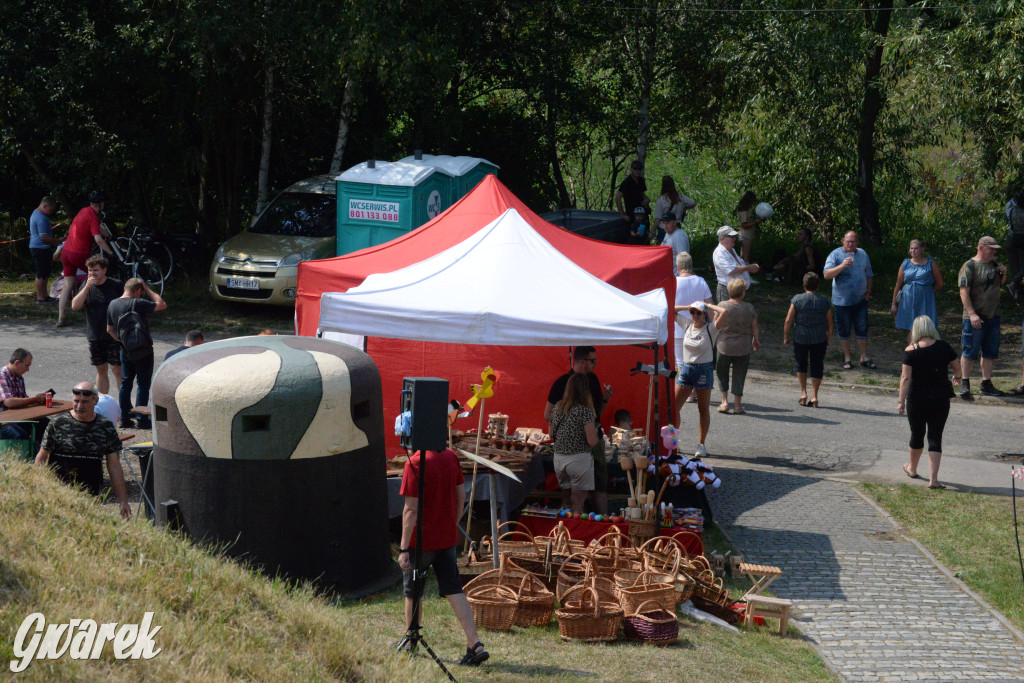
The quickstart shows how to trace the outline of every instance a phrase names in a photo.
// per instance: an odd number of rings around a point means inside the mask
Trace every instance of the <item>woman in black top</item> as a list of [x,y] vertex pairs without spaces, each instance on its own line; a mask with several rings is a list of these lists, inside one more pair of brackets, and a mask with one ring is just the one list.
[[947,373],[947,366],[953,370],[953,383],[959,385],[961,381],[959,355],[941,338],[930,316],[924,315],[915,318],[911,332],[911,343],[904,352],[897,410],[898,414],[906,414],[910,425],[909,462],[902,467],[909,478],[919,478],[917,468],[923,449],[926,432],[929,452],[929,488],[937,489],[947,488],[937,480],[941,456],[942,433],[949,413],[950,398],[953,392]]

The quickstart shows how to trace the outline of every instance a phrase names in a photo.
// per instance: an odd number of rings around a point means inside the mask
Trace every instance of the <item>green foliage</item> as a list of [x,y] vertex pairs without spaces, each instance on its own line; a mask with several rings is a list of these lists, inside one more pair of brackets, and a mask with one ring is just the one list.
[[[764,13],[723,13],[662,1],[585,3],[578,0],[476,3],[441,0],[382,3],[373,0],[203,3],[196,0],[125,0],[80,2],[10,0],[0,8],[0,170],[13,184],[0,187],[0,207],[25,216],[41,193],[54,193],[67,213],[76,211],[94,186],[107,190],[111,208],[165,230],[197,230],[213,240],[240,229],[249,220],[259,163],[265,71],[274,69],[271,187],[326,170],[334,149],[345,84],[351,82],[352,109],[345,166],[370,157],[394,159],[414,151],[482,156],[502,166],[501,178],[539,210],[565,205],[607,209],[629,158],[645,156],[650,194],[666,173],[700,202],[686,226],[698,236],[734,219],[735,200],[748,188],[776,206],[777,216],[763,226],[765,236],[787,240],[802,225],[815,226],[820,242],[830,244],[859,222],[857,148],[866,91],[876,87],[883,97],[873,138],[874,188],[884,237],[891,244],[922,234],[950,261],[981,232],[998,229],[1007,187],[1020,184],[1024,100],[1024,2],[934,9],[924,2],[896,2],[884,36],[867,28],[873,12],[851,12],[849,3],[823,0],[809,13],[796,0],[743,0],[736,6]],[[878,46],[882,51],[881,72],[866,83],[865,58]],[[884,10],[885,3],[864,2],[861,7]]]

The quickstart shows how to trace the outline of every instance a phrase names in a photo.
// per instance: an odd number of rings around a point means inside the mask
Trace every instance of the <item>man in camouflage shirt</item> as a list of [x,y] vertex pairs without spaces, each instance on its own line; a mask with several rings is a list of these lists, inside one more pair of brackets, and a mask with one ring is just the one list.
[[120,514],[127,519],[132,515],[127,500],[124,475],[118,457],[121,445],[116,429],[111,421],[95,412],[98,396],[95,386],[89,382],[81,382],[73,388],[73,409],[52,419],[44,432],[40,449],[35,460],[35,465],[44,466],[52,462],[59,477],[69,483],[82,483],[94,496],[101,493],[103,482],[102,461],[105,457],[113,490],[120,503]]

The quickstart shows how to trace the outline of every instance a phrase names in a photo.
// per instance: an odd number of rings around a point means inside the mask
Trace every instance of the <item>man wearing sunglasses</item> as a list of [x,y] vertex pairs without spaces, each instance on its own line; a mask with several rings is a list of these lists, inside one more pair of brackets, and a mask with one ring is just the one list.
[[73,409],[52,419],[44,432],[40,448],[35,460],[37,466],[53,465],[59,478],[68,483],[80,483],[93,495],[99,496],[103,488],[102,462],[105,458],[113,490],[120,504],[120,515],[126,519],[130,518],[131,512],[127,499],[124,475],[118,457],[121,445],[116,429],[111,421],[95,412],[98,396],[95,386],[89,382],[81,382],[73,388]]

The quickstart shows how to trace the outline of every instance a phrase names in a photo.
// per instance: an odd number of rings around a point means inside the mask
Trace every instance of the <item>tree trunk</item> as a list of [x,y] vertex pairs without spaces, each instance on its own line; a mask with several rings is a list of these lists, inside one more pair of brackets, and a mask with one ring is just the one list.
[[351,118],[352,103],[351,105],[352,78],[347,78],[343,90],[343,97],[339,119],[335,148],[330,167],[330,174],[334,176],[339,175],[346,148]]
[[262,144],[259,172],[257,201],[254,219],[261,213],[268,203],[268,187],[272,140],[273,91],[274,87],[274,69],[273,58],[268,56],[265,71],[265,85],[263,115]]
[[571,203],[563,175],[558,155],[556,134],[557,130],[557,123],[554,112],[554,108],[549,102],[547,107],[546,128],[546,142],[547,152],[552,169],[553,178],[558,195],[559,208],[569,208]]
[[865,22],[875,44],[865,57],[864,89],[858,139],[858,170],[857,175],[858,207],[861,231],[865,240],[880,245],[882,241],[878,207],[874,194],[874,175],[875,153],[874,137],[878,118],[884,104],[884,98],[879,80],[884,54],[883,40],[888,32],[893,6],[892,0],[884,0],[876,6],[883,11],[867,11],[876,7],[872,2],[863,2]]
[[37,158],[36,156],[26,145],[22,144],[20,148],[28,163],[37,174],[44,185],[50,189],[50,193],[57,200],[59,204],[63,205],[68,216],[74,216],[79,207],[73,203],[63,190],[54,183],[44,162]]

